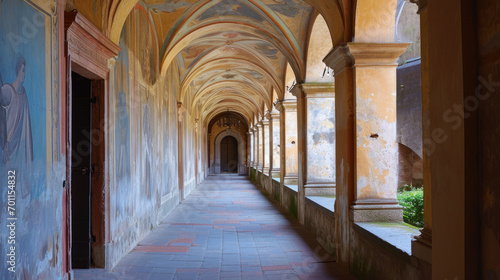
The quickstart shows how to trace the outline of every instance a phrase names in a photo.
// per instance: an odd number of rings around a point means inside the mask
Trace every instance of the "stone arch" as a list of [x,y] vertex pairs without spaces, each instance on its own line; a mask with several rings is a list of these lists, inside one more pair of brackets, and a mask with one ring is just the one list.
[[243,137],[236,131],[230,129],[226,129],[217,135],[214,143],[215,147],[214,158],[214,168],[212,171],[213,173],[218,174],[221,172],[220,167],[221,163],[220,152],[220,148],[222,139],[227,136],[233,136],[237,140],[238,144],[238,174],[246,174],[245,157],[245,145]]
[[324,55],[330,51],[333,47],[332,41],[331,37],[325,34],[330,34],[327,23],[321,14],[318,14],[313,23],[310,33],[307,51],[306,70],[306,77],[305,82],[317,82],[321,83],[328,82],[334,82],[333,75],[330,75],[331,72],[325,73],[326,68],[323,62]]

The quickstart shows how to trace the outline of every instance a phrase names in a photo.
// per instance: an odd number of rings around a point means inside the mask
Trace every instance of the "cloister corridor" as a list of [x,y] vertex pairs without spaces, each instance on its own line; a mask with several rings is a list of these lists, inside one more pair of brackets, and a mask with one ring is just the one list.
[[500,280],[500,0],[0,0],[0,179],[1,185],[0,280],[152,279],[281,279],[440,280]]
[[295,220],[278,210],[277,205],[272,203],[261,191],[244,176],[224,174],[210,176],[165,218],[161,224],[143,239],[129,254],[125,256],[111,272],[107,272],[103,269],[75,269],[75,279],[160,279],[164,280],[175,279],[280,279],[356,279],[340,267],[335,262],[316,241],[314,236],[309,233]]

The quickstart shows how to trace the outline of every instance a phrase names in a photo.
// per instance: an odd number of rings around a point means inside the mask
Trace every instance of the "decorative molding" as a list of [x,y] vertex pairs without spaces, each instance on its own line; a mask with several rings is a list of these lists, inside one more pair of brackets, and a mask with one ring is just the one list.
[[320,97],[327,98],[331,98],[335,97],[335,88],[334,83],[302,83],[294,86],[291,90],[292,94],[298,98],[304,97],[306,98],[310,97],[314,97],[318,98]]
[[326,65],[334,69],[334,76],[347,68],[354,67],[393,66],[397,66],[397,58],[405,52],[410,43],[367,43],[351,42],[331,50],[323,60]]
[[274,105],[274,106],[278,112],[283,112],[284,110],[283,103],[280,99],[279,101],[276,101]]
[[410,43],[347,43],[348,48],[350,53],[354,59],[354,67],[392,66],[397,66],[397,60],[399,56],[405,52]]
[[296,84],[289,90],[292,94],[294,96],[298,99],[305,97],[305,94],[302,85],[302,83],[298,84]]
[[351,68],[353,64],[353,58],[349,52],[348,47],[344,44],[332,49],[325,57],[323,61],[326,65],[334,70],[334,75],[338,74],[347,68]]
[[271,111],[268,110],[265,115],[265,117],[267,120],[271,120]]
[[109,68],[108,60],[118,55],[121,48],[110,40],[78,12],[65,12],[66,55],[71,57],[71,61],[76,64],[72,69],[79,70],[91,77],[96,76],[102,79],[107,79],[107,75]]
[[284,109],[285,112],[293,112],[297,110],[297,100],[295,99],[287,99],[282,101],[282,105]]

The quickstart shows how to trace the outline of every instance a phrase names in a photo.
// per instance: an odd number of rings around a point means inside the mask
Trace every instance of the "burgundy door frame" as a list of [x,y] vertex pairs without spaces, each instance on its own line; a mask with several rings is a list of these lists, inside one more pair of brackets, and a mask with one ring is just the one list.
[[[92,226],[100,229],[95,235],[95,243],[103,245],[110,242],[109,230],[109,217],[106,217],[106,210],[109,206],[109,178],[105,159],[109,132],[105,130],[107,126],[107,113],[109,86],[109,73],[108,60],[118,55],[120,48],[103,34],[78,12],[64,12],[65,58],[65,64],[61,69],[61,76],[64,77],[66,94],[63,100],[65,112],[63,123],[66,142],[66,187],[63,202],[63,229],[64,233],[63,242],[65,247],[63,253],[64,269],[68,273],[71,269],[71,156],[72,145],[71,140],[72,131],[71,122],[72,91],[71,73],[75,72],[91,80],[93,96],[96,97],[97,109],[92,118],[93,129],[90,135],[99,139],[92,148],[92,163],[95,167],[94,174],[91,181],[93,194],[103,194],[92,198],[92,209],[96,210],[92,215]],[[104,267],[104,263],[97,266]]]

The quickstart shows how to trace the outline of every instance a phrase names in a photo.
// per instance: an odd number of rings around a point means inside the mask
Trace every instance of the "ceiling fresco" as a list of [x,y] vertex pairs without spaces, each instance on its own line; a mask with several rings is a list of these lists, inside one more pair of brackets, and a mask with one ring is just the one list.
[[179,101],[189,100],[195,103],[187,106],[201,106],[205,117],[228,109],[237,111],[251,122],[257,114],[261,116],[273,106],[273,92],[278,92],[278,98],[283,99],[285,90],[285,75],[288,67],[299,80],[304,79],[306,71],[305,59],[307,48],[307,40],[315,14],[314,8],[301,0],[145,0],[139,2],[148,13],[157,35],[159,72],[163,74],[172,66],[179,75],[181,83]]

